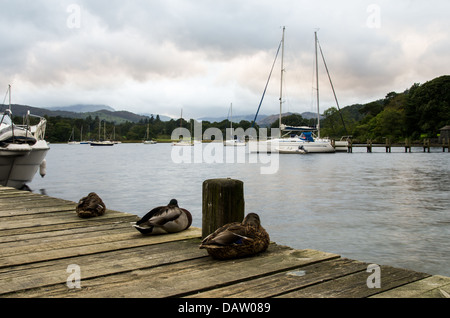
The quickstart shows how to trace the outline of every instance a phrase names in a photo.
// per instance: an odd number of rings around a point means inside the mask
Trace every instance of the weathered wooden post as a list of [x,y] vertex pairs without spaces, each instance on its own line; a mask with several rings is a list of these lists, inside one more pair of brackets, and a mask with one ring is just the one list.
[[221,226],[233,222],[240,222],[243,220],[245,207],[243,185],[242,181],[229,178],[224,178],[220,179],[210,179],[203,182],[202,216],[202,237],[204,238]]
[[367,141],[367,152],[370,153],[372,152],[372,141],[373,140],[369,139]]
[[386,143],[385,145],[386,153],[391,152],[391,143],[389,138],[386,138]]
[[411,140],[407,138],[405,138],[405,153],[408,152],[408,148],[410,153],[411,153]]

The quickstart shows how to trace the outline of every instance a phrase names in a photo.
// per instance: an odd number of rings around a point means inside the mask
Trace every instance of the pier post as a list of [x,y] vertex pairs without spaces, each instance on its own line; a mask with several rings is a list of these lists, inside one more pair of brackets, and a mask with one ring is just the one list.
[[408,148],[410,153],[411,151],[411,147],[410,140],[407,138],[405,138],[405,153],[408,152]]
[[391,150],[391,143],[389,138],[386,138],[386,145],[385,143],[386,153],[390,152],[389,153],[392,151]]
[[233,222],[240,222],[243,220],[245,207],[243,185],[242,181],[229,178],[224,178],[220,179],[210,179],[203,182],[202,215],[202,238],[204,238],[221,226]]
[[423,142],[423,152],[426,152],[426,149],[429,153],[430,151],[430,140],[428,139],[424,139]]
[[368,140],[367,141],[367,152],[370,153],[372,152],[372,140],[370,139]]

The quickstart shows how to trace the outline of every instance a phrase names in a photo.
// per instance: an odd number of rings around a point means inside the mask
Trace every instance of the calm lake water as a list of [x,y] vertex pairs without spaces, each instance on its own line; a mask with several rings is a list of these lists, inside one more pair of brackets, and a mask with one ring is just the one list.
[[[263,225],[276,243],[299,249],[313,249],[335,253],[348,258],[373,263],[411,269],[429,274],[450,276],[450,154],[439,148],[432,148],[431,153],[423,153],[421,148],[412,149],[413,153],[404,153],[404,148],[393,148],[392,153],[386,154],[383,148],[376,148],[373,153],[366,153],[365,148],[354,149],[353,153],[262,156],[244,153],[232,147],[224,147],[240,154],[232,157],[230,153],[210,150],[211,144],[199,144],[192,147],[174,147],[169,144],[146,145],[142,144],[119,144],[112,147],[93,147],[86,145],[51,144],[47,158],[47,175],[42,179],[38,174],[29,186],[33,192],[77,202],[90,192],[97,192],[108,208],[142,216],[155,206],[165,205],[175,197],[181,206],[191,211],[194,217],[193,226],[202,227],[202,184],[204,180],[229,177],[243,181],[246,213],[255,212],[260,215]],[[277,173],[262,174],[262,170],[271,166]],[[183,151],[193,151],[190,157],[180,157]]]

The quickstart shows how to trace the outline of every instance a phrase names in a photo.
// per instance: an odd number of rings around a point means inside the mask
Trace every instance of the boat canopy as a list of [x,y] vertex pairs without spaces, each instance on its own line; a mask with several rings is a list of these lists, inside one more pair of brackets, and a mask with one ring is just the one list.
[[306,141],[310,142],[314,142],[313,135],[312,137],[312,132],[304,132],[300,135],[300,139]]

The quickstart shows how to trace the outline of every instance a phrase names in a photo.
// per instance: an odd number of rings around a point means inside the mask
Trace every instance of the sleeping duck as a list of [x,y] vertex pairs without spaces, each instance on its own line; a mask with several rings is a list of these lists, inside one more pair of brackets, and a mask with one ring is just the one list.
[[87,196],[80,199],[76,208],[76,212],[79,217],[83,218],[87,218],[99,216],[103,215],[105,213],[106,207],[101,198],[95,193],[91,191]]
[[148,234],[152,235],[159,234],[163,234],[179,232],[187,229],[192,223],[192,214],[187,210],[179,207],[176,199],[172,199],[167,206],[160,206],[155,208],[150,211],[133,225],[135,228],[143,234]]
[[243,257],[253,255],[265,251],[270,243],[269,235],[261,225],[259,216],[255,213],[249,213],[241,223],[237,222],[227,224],[219,228],[208,236],[201,242],[200,249],[207,249],[207,252],[213,257],[217,259],[227,259]]

